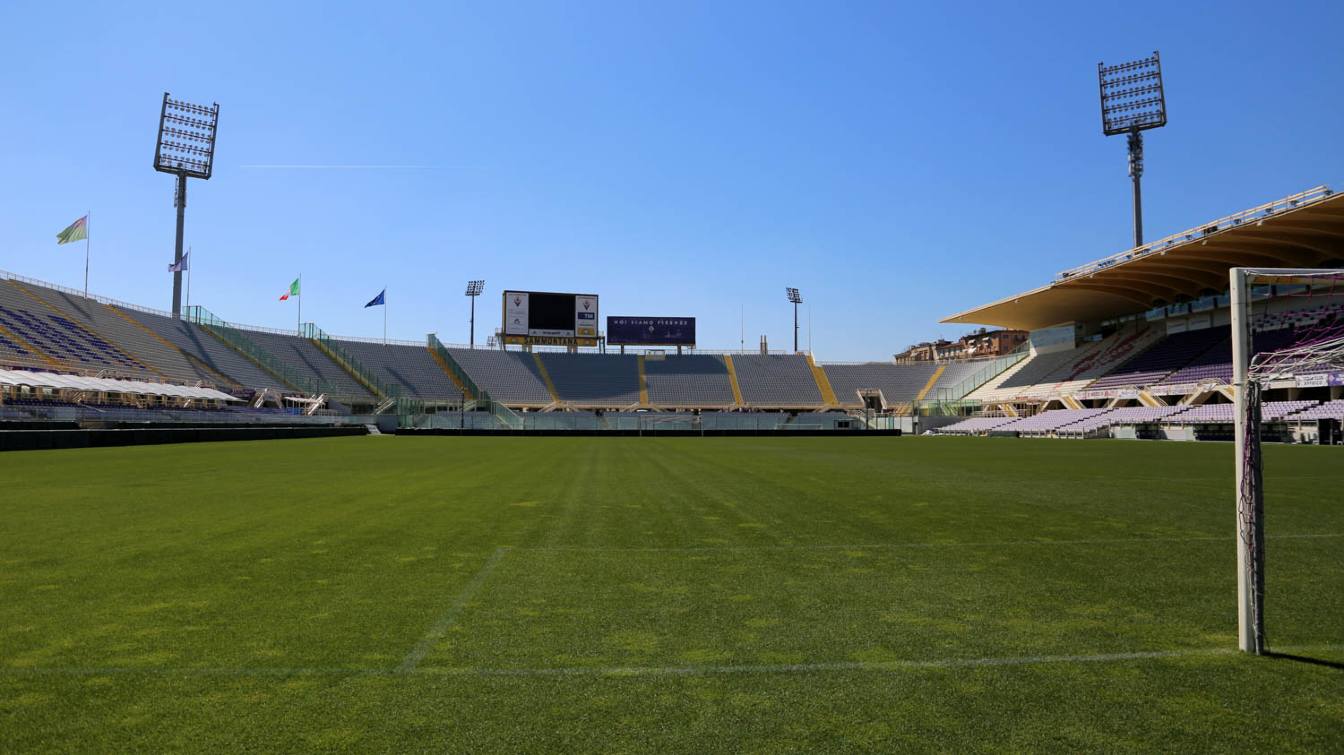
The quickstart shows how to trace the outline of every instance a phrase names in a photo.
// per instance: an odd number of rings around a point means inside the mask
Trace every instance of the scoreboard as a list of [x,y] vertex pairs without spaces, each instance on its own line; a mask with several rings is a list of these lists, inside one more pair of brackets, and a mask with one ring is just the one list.
[[543,344],[596,346],[598,333],[598,296],[592,294],[516,291],[503,291],[503,322],[502,333],[505,343],[518,344]]

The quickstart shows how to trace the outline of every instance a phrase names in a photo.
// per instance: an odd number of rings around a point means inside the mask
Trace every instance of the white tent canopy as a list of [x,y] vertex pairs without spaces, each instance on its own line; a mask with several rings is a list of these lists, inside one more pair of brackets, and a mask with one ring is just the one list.
[[165,396],[178,398],[201,399],[236,402],[240,399],[220,391],[209,388],[129,380],[121,380],[44,372],[14,371],[0,369],[0,386],[27,386],[35,388],[66,389],[106,393],[117,393],[147,396]]

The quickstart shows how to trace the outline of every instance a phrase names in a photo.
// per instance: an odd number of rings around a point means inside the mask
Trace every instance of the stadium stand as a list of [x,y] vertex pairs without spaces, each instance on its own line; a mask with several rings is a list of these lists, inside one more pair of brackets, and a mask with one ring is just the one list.
[[814,407],[823,405],[822,397],[806,358],[802,355],[780,355],[745,354],[732,356],[744,402],[749,406],[766,407]]
[[929,386],[927,391],[916,397],[925,400],[931,399],[947,392],[946,398],[957,399],[963,398],[966,393],[964,383],[988,367],[997,372],[1002,368],[992,366],[998,361],[993,359],[950,362],[943,363],[944,369],[933,384]]
[[[881,390],[884,400],[890,404],[914,401],[928,384],[940,365],[933,362],[909,364],[898,364],[887,362],[874,362],[855,364],[822,364],[841,406],[854,407],[863,405],[858,391],[873,389]],[[741,357],[735,357],[735,361],[741,364]]]
[[421,345],[375,343],[350,339],[337,339],[338,344],[366,368],[373,371],[376,378],[385,384],[400,389],[405,395],[426,400],[460,400],[463,391],[439,365],[425,346]]
[[1039,435],[1052,433],[1066,426],[1091,419],[1104,414],[1110,410],[1103,408],[1095,409],[1064,409],[1047,411],[1030,417],[1022,418],[994,428],[999,431],[1011,431],[1029,435]]
[[1143,406],[1117,408],[1107,412],[1091,416],[1064,426],[1059,429],[1060,435],[1073,435],[1082,436],[1115,426],[1128,425],[1144,425],[1158,423],[1165,417],[1185,411],[1187,407],[1181,406],[1149,407]]
[[986,417],[971,417],[935,430],[936,434],[961,435],[975,435],[991,431],[1010,423],[1018,419],[1010,416]]
[[282,361],[296,368],[311,380],[330,387],[333,396],[343,399],[358,402],[371,402],[376,398],[368,389],[328,357],[307,338],[270,331],[257,330],[239,326],[250,339]]
[[715,355],[678,355],[659,360],[645,360],[645,373],[649,402],[655,406],[673,407],[730,406],[734,401],[726,365],[722,357]]
[[59,290],[13,281],[61,312],[71,320],[117,344],[120,350],[132,356],[163,378],[186,383],[200,382],[228,384],[234,382],[225,375],[211,370],[203,364],[191,362],[184,352],[110,305]]
[[1287,415],[1285,419],[1291,421],[1313,421],[1319,419],[1334,419],[1344,421],[1344,399],[1336,399],[1312,406],[1293,414]]
[[160,376],[89,328],[82,327],[42,301],[16,280],[0,280],[0,335],[5,335],[11,366],[100,371],[109,370],[121,376],[158,380]]
[[1091,387],[1094,380],[1136,353],[1144,350],[1160,338],[1160,331],[1150,328],[1121,330],[1093,343],[1066,350],[1034,355],[1014,369],[1007,371],[997,379],[970,394],[969,398],[986,402],[1007,401],[1018,399],[1047,399],[1061,396]]
[[1149,349],[1133,357],[1110,373],[1100,378],[1091,385],[1088,389],[1127,388],[1145,387],[1161,382],[1168,376],[1215,350],[1224,342],[1230,339],[1229,331],[1225,328],[1190,331],[1169,335]]
[[197,325],[173,318],[166,313],[159,314],[138,310],[121,310],[125,313],[171,343],[188,355],[206,365],[212,370],[228,377],[236,384],[251,390],[272,390],[284,392],[292,389],[275,376],[260,367],[243,355],[214,337]]
[[1218,404],[1206,404],[1188,407],[1185,411],[1167,416],[1159,420],[1163,424],[1181,424],[1232,423],[1234,419],[1234,405],[1229,403],[1222,403]]
[[548,352],[540,354],[541,361],[550,377],[560,400],[580,406],[625,407],[639,404],[640,396],[637,356],[631,355],[607,354],[582,354]]
[[543,408],[554,402],[531,354],[525,352],[478,349],[448,348],[447,352],[462,368],[472,380],[496,400],[516,407]]

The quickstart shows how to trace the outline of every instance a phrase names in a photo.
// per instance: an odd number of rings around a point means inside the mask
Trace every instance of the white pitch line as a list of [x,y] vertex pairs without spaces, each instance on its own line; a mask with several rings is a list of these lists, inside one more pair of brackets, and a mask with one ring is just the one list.
[[[837,673],[849,672],[890,673],[905,671],[1068,664],[1108,663],[1210,656],[1235,657],[1241,653],[1230,646],[1160,651],[1139,651],[1097,654],[1079,654],[880,661],[876,662],[846,661],[789,664],[760,664],[681,666],[620,666],[509,668],[468,667],[417,667],[408,669],[325,667],[252,667],[229,668],[117,667],[56,667],[0,668],[0,676],[81,676],[126,675],[201,677],[386,676],[533,677],[708,676],[723,675]],[[1273,647],[1270,651],[1281,653],[1344,649],[1343,643]]]
[[398,669],[402,674],[414,671],[436,642],[440,640],[455,623],[466,605],[480,588],[488,576],[493,572],[510,548],[506,545],[497,548],[471,579],[458,593],[448,608],[417,644],[406,655]]
[[[518,546],[513,549],[524,552],[561,551],[592,553],[685,552],[778,551],[800,550],[921,549],[975,547],[1045,546],[1206,542],[1235,542],[1235,535],[1219,536],[1165,536],[1134,538],[1108,538],[1053,540],[960,541],[938,542],[817,544],[741,545],[661,547],[599,547],[577,546]],[[1270,540],[1344,538],[1344,533],[1302,533],[1269,535]]]

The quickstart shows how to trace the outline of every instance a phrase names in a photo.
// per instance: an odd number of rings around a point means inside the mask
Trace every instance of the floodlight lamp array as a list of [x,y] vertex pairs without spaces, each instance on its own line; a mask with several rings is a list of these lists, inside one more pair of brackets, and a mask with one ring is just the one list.
[[786,294],[789,302],[796,304],[802,304],[802,298],[799,289],[794,287],[786,287]]
[[485,280],[473,280],[468,282],[465,295],[473,297],[480,295],[483,291]]
[[1099,63],[1098,70],[1103,126],[1106,136],[1160,127],[1166,124],[1165,100],[1159,53],[1155,52],[1151,57],[1110,66]]
[[213,156],[218,115],[218,105],[205,106],[173,99],[166,92],[164,97],[154,166],[156,170],[209,180],[212,173]]

